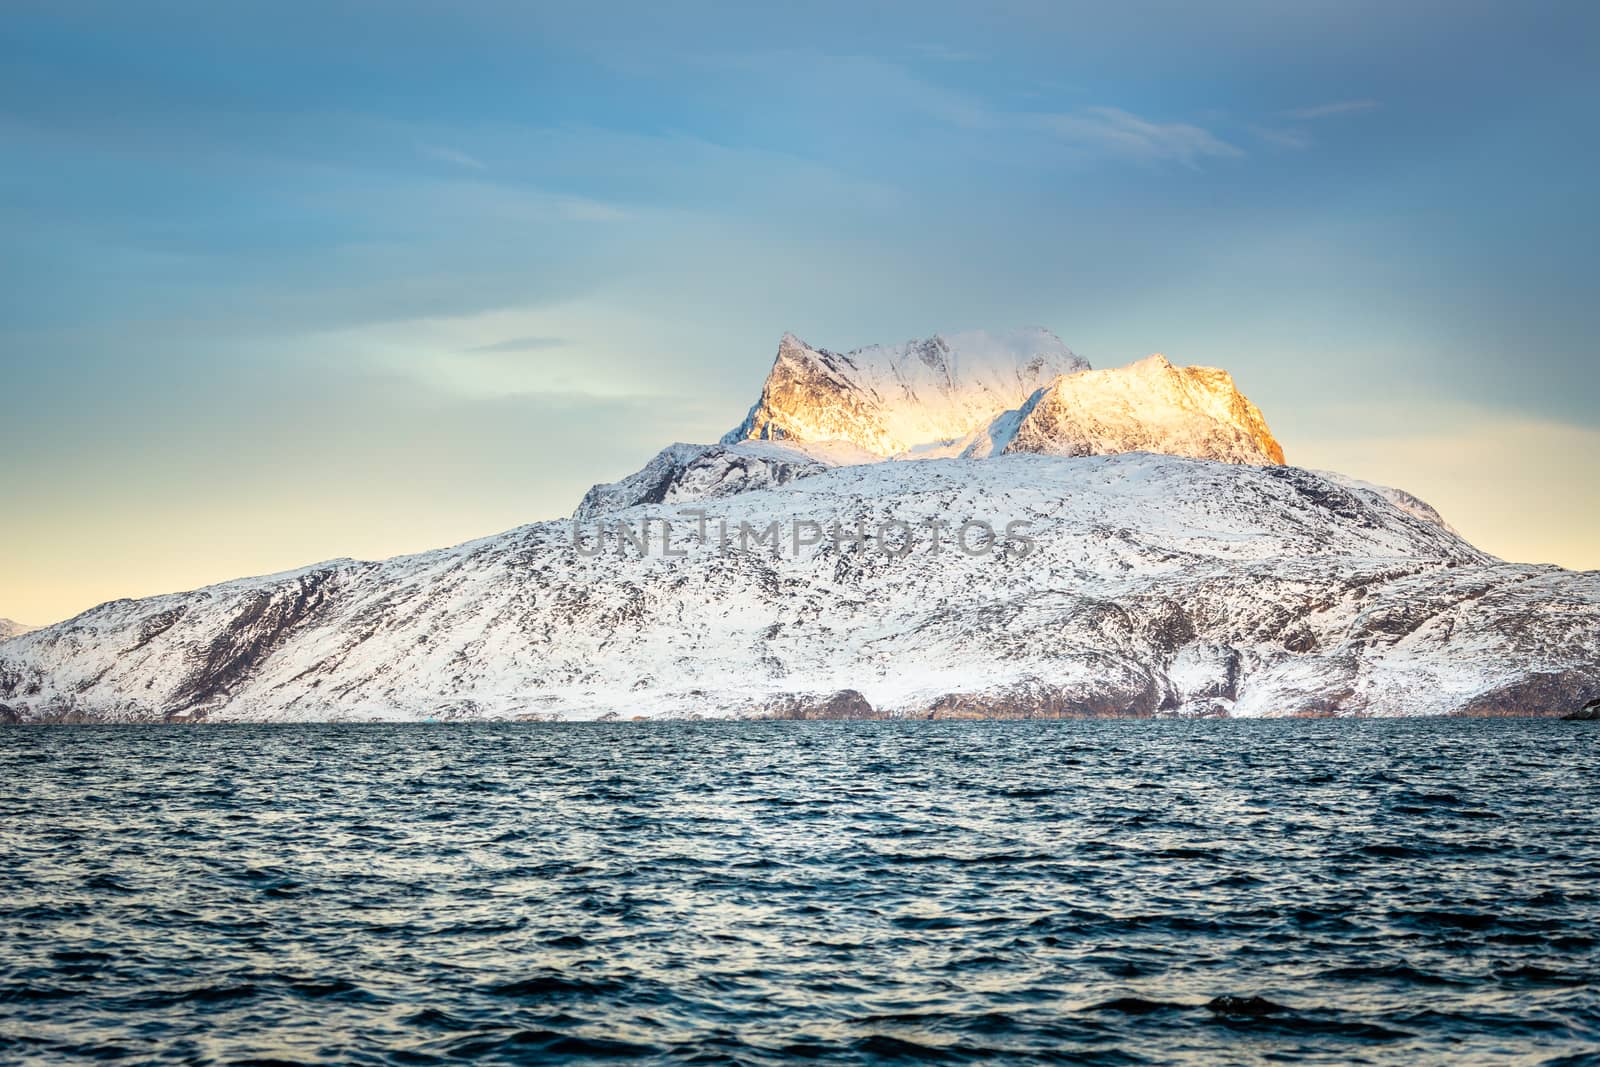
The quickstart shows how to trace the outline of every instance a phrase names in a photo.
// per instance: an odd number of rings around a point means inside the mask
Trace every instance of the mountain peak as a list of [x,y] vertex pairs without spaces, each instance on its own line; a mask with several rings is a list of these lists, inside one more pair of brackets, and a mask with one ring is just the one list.
[[760,398],[743,423],[723,438],[724,443],[753,439],[816,443],[842,440],[883,459],[918,448],[960,438],[986,423],[996,412],[1016,407],[1058,375],[1086,370],[1090,365],[1047,330],[1033,327],[1006,331],[969,331],[888,345],[872,345],[841,353],[811,346],[792,333],[784,333]]
[[1238,390],[1228,372],[1216,368],[1179,366],[1159,352],[1119,369],[1095,371],[1049,330],[1037,326],[999,331],[967,331],[889,345],[871,345],[841,354],[810,345],[791,332],[784,334],[761,395],[742,424],[722,439],[724,446],[751,439],[807,444],[839,442],[878,458],[980,457],[1008,452],[1084,455],[1144,451],[1259,465],[1283,464],[1285,457],[1260,411]]
[[1282,465],[1286,458],[1259,409],[1238,391],[1229,372],[1212,367],[1179,367],[1157,353],[1126,367],[1060,376],[1019,410],[998,417],[986,436],[965,448],[964,455],[1026,452],[1074,456],[1142,451],[1257,465]]

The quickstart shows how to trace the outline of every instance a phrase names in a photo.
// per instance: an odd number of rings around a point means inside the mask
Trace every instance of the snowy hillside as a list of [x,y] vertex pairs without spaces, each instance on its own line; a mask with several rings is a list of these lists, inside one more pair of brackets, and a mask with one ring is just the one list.
[[211,719],[745,714],[807,706],[856,689],[876,711],[909,714],[1402,714],[1562,710],[1583,693],[1600,653],[1600,575],[1496,563],[1438,525],[1391,505],[1380,492],[1351,488],[1294,468],[1245,466],[1136,454],[1077,458],[1034,456],[840,467],[717,502],[730,525],[902,521],[1026,521],[1037,548],[1024,558],[923,546],[902,558],[842,543],[721,548],[669,505],[635,505],[610,518],[669,518],[680,557],[610,545],[601,556],[581,555],[568,522],[542,523],[454,548],[377,563],[342,562],[150,600],[116,602],[7,644],[0,658],[0,700],[15,718],[207,716]]
[[[1029,342],[1000,348],[950,340],[932,346],[922,367],[944,360],[945,387],[906,367],[916,345],[843,360],[785,339],[773,377],[793,382],[786,360],[819,368],[806,406],[770,379],[750,423],[718,445],[671,445],[635,475],[592,489],[574,515],[442,550],[379,562],[343,561],[166,596],[105,604],[69,621],[0,643],[0,720],[220,720],[747,715],[969,717],[1149,715],[1555,714],[1590,700],[1600,671],[1600,573],[1506,564],[1477,551],[1411,494],[1284,465],[1264,421],[1223,373],[1151,360],[1118,371],[1057,373]],[[892,462],[971,418],[997,454]],[[1076,455],[1084,441],[1115,455]]]
[[33,628],[6,618],[0,618],[0,641],[28,632]]

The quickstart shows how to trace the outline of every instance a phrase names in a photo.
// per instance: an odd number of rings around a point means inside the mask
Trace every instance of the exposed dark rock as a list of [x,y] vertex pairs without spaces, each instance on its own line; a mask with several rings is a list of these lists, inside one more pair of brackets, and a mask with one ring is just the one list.
[[1319,647],[1316,637],[1309,627],[1302,625],[1292,629],[1285,634],[1283,641],[1283,647],[1288,651],[1296,653],[1307,653],[1316,651]]
[[1202,700],[1190,702],[1185,708],[1184,713],[1174,717],[1187,718],[1231,718],[1227,705],[1217,700]]
[[133,652],[144,647],[157,637],[171,629],[185,614],[186,606],[181,605],[150,616],[140,625],[138,640],[126,651]]
[[1127,663],[1119,663],[1107,658],[1102,665],[1103,673],[1091,684],[1076,686],[1024,685],[986,692],[944,695],[933,702],[922,717],[930,719],[1078,719],[1149,718],[1170,706],[1169,694],[1147,671]]
[[1181,605],[1169,602],[1161,605],[1147,622],[1145,628],[1146,637],[1153,647],[1165,651],[1173,651],[1195,640],[1196,629],[1193,621]]
[[1571,670],[1566,672],[1533,674],[1476,698],[1466,704],[1458,714],[1471,717],[1556,717],[1562,715],[1562,709],[1578,706],[1593,689],[1593,672],[1586,670]]
[[1600,697],[1588,702],[1580,709],[1562,716],[1565,720],[1586,721],[1600,721]]
[[176,693],[174,714],[191,711],[211,700],[226,696],[231,688],[243,681],[281,645],[293,630],[315,614],[330,597],[335,572],[330,569],[304,573],[288,585],[260,590],[210,644],[203,653],[204,658],[194,673]]
[[1325,479],[1310,471],[1294,467],[1281,466],[1265,468],[1267,474],[1292,486],[1306,503],[1364,527],[1375,526],[1371,508],[1354,493]]
[[886,717],[876,711],[861,693],[851,688],[825,696],[794,694],[769,703],[757,716],[763,718],[789,720],[866,720]]

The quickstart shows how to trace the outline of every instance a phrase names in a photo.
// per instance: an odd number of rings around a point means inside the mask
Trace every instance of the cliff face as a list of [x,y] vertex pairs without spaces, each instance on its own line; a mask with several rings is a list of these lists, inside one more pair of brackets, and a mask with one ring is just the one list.
[[1057,377],[1090,366],[1046,330],[1030,329],[999,333],[966,333],[891,346],[872,346],[841,354],[812,347],[786,333],[759,399],[742,425],[724,437],[724,443],[753,439],[803,443],[846,442],[877,458],[889,458],[959,438],[982,426],[1000,412],[1017,406]]
[[1095,370],[1043,330],[1010,334],[966,334],[892,347],[873,346],[842,355],[809,346],[789,334],[784,337],[759,399],[744,423],[723,438],[724,445],[754,439],[804,444],[845,443],[879,459],[974,458],[1017,452],[1074,456],[1143,451],[1243,463],[1282,464],[1285,458],[1259,410],[1239,392],[1226,370],[1175,366],[1159,354],[1120,369]]
[[980,440],[968,454],[977,455],[1003,440],[1002,452],[1059,455],[1092,455],[1144,451],[1229,462],[1264,465],[1285,463],[1284,454],[1259,410],[1238,391],[1226,370],[1198,367],[1176,367],[1159,354],[1125,368],[1063,376],[1028,401],[1007,440],[1003,429]]

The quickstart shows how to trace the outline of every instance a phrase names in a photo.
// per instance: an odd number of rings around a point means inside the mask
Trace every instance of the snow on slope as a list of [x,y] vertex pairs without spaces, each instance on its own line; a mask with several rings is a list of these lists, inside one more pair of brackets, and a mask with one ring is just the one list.
[[1376,494],[1397,508],[1427,522],[1437,525],[1453,534],[1460,536],[1458,531],[1446,521],[1434,507],[1410,493],[1392,487],[1382,486],[1330,471],[1314,471],[1319,477],[1364,494]]
[[1087,369],[1089,365],[1047,330],[1034,328],[995,333],[967,332],[891,346],[870,346],[842,354],[811,347],[791,334],[785,333],[760,398],[743,423],[723,438],[724,445],[748,439],[808,442],[846,441],[882,459],[965,436],[1002,411],[1016,407],[1057,376]]
[[0,641],[26,633],[35,628],[5,618],[0,618]]
[[[878,713],[947,717],[1041,714],[1430,714],[1562,711],[1587,692],[1600,659],[1600,574],[1503,564],[1383,496],[1295,468],[1234,465],[1146,454],[1096,457],[1006,455],[986,460],[845,466],[715,500],[732,523],[925,521],[1027,521],[1037,549],[1025,557],[921,548],[902,558],[825,540],[797,552],[723,548],[677,520],[682,557],[613,548],[593,557],[578,552],[569,522],[541,523],[445,550],[371,564],[345,561],[148,600],[114,602],[0,647],[0,714],[19,719],[284,719],[742,714],[843,705],[838,692],[857,689]],[[658,502],[609,512],[611,520],[676,517],[678,505]]]

